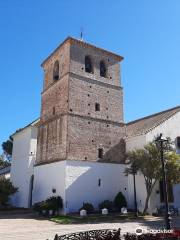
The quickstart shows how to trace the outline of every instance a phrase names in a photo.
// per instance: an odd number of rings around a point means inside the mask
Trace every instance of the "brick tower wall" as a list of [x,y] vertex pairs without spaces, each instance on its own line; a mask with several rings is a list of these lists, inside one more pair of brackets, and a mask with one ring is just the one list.
[[[36,163],[39,164],[43,163],[47,163],[56,161],[66,159],[67,131],[67,124],[68,102],[69,87],[68,84],[68,78],[70,59],[70,46],[68,43],[60,47],[53,55],[48,59],[43,66],[44,72],[44,83],[42,95],[41,100],[41,116],[40,125],[38,131],[37,157]],[[53,69],[54,65],[57,60],[59,61],[59,81],[53,81]]]
[[[121,85],[119,58],[118,56],[80,41],[73,39],[66,41],[49,56],[43,64],[45,74],[44,83],[44,89],[42,95],[41,118],[38,135],[37,164],[46,163],[68,159],[79,160],[98,161],[103,160],[98,158],[98,148],[102,148],[104,154],[103,161],[119,161],[121,157],[119,154],[120,140],[124,136],[123,117],[123,93]],[[85,72],[84,60],[87,55],[91,57],[93,65],[93,73],[89,73]],[[58,81],[53,82],[53,68],[54,64],[58,59],[60,68],[59,72],[60,77]],[[102,59],[105,62],[107,71],[106,77],[101,77],[99,71],[99,64]],[[95,111],[95,103],[100,104],[100,111]]]
[[[98,148],[103,148],[104,156],[104,161],[116,161],[122,157],[118,153],[119,140],[124,136],[123,120],[123,93],[120,81],[120,66],[118,61],[115,56],[109,54],[91,47],[84,47],[83,43],[77,44],[76,43],[71,45],[70,61],[71,61],[70,67],[69,88],[69,107],[71,114],[68,118],[68,138],[67,159],[76,160],[99,161],[98,156]],[[93,64],[93,73],[89,73],[85,72],[84,61],[86,55],[91,57]],[[107,77],[101,77],[99,71],[99,64],[102,59],[105,62],[107,70]],[[95,111],[95,103],[100,103],[100,111]]]

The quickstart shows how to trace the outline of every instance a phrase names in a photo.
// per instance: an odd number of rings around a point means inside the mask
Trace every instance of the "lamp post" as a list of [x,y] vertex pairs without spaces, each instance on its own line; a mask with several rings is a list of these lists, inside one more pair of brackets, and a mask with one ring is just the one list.
[[138,168],[135,161],[133,161],[131,165],[131,171],[130,169],[132,176],[133,174],[133,181],[134,195],[134,204],[135,216],[138,217],[138,213],[137,202],[136,187],[136,176]]
[[134,167],[133,172],[133,176],[134,190],[134,202],[135,216],[138,217],[137,201],[136,192],[136,180],[135,176],[137,172],[136,171]]
[[169,211],[168,200],[167,189],[167,185],[166,172],[164,160],[164,151],[163,146],[166,141],[167,143],[167,139],[163,139],[162,136],[162,132],[156,139],[155,141],[158,143],[159,143],[160,147],[160,152],[162,168],[163,180],[163,189],[165,204],[165,222],[166,228],[167,230],[171,229],[171,220]]

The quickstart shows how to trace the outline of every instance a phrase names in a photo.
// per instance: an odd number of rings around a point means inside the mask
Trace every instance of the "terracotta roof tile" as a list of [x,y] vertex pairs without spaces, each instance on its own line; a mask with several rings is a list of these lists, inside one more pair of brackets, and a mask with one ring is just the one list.
[[180,106],[177,106],[177,107],[166,110],[149,116],[130,122],[126,124],[126,135],[129,136],[141,135],[148,132],[149,131],[162,123],[178,112],[180,111]]

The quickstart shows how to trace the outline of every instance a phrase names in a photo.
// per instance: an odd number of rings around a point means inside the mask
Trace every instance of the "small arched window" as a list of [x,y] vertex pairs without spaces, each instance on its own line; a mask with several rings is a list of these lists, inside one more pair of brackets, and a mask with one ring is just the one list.
[[100,76],[105,77],[106,77],[107,73],[106,67],[104,61],[100,61]]
[[85,56],[85,71],[89,73],[93,73],[93,71],[91,59],[89,56]]
[[59,61],[56,61],[54,65],[53,72],[53,80],[55,81],[59,80]]

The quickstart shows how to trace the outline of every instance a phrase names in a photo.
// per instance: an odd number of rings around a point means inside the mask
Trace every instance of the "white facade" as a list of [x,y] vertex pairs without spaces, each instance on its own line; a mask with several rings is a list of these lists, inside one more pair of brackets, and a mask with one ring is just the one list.
[[[83,204],[83,202],[89,202],[93,204],[95,208],[98,208],[99,203],[105,200],[113,200],[117,193],[120,191],[124,194],[127,200],[129,208],[134,208],[134,198],[133,181],[132,176],[125,177],[124,171],[126,166],[122,164],[103,163],[95,162],[66,160],[37,166],[34,166],[35,160],[37,141],[37,131],[36,122],[28,126],[13,135],[14,142],[13,147],[13,151],[11,171],[11,180],[14,186],[18,187],[18,192],[12,196],[12,204],[18,207],[28,207],[32,204],[46,199],[52,196],[61,196],[63,200],[64,206],[63,212],[65,213],[78,211]],[[143,134],[129,137],[126,138],[126,145],[127,151],[142,147],[146,144],[154,139],[158,134],[162,133],[164,137],[169,137],[176,143],[175,138],[180,135],[180,129],[179,125],[180,121],[180,112],[178,112],[166,120]],[[139,174],[136,177],[137,199],[138,208],[142,212],[145,202],[146,194],[146,190],[143,176]],[[158,192],[159,188],[158,183],[154,189],[149,204],[149,213],[153,213],[160,204],[160,195]],[[180,184],[176,184],[174,187],[174,206],[180,208]],[[33,189],[32,186],[32,176],[34,176]],[[176,149],[178,153],[180,153],[180,149]]]
[[[128,194],[127,177],[125,177],[124,172],[125,166],[121,164],[115,164],[101,163],[84,161],[77,161],[68,160],[44,165],[36,166],[34,169],[34,178],[33,199],[33,203],[41,201],[46,199],[52,196],[56,196],[60,195],[63,199],[64,207],[63,211],[66,213],[71,212],[77,212],[82,206],[84,202],[88,202],[92,203],[95,208],[98,208],[99,203],[105,200],[113,200],[117,193],[121,191],[126,197],[128,200]],[[57,190],[53,193],[53,189]]]
[[[128,197],[128,178],[124,175],[125,165],[121,164],[103,163],[83,161],[78,161],[67,160],[36,166],[34,167],[37,141],[37,127],[33,124],[14,134],[13,136],[14,142],[13,149],[11,173],[11,180],[14,186],[18,187],[18,192],[12,196],[12,204],[18,207],[23,207],[25,208],[30,207],[31,196],[32,194],[32,204],[46,199],[52,196],[61,196],[63,200],[64,206],[63,212],[77,212],[84,202],[89,202],[93,204],[95,208],[98,208],[99,203],[105,200],[113,200],[117,193],[120,191],[125,195],[127,200],[131,201]],[[33,189],[31,185],[32,176],[34,176]]]
[[128,191],[127,178],[124,174],[125,166],[126,165],[120,164],[100,163],[96,162],[70,161],[66,161],[66,204],[68,211],[72,212],[74,211],[78,211],[81,206],[82,208],[83,202],[88,202],[92,203],[95,208],[98,208],[99,203],[105,200],[113,200],[117,193],[121,191],[125,196],[128,200]]
[[13,151],[12,155],[11,174],[10,179],[14,186],[18,188],[18,192],[13,195],[11,200],[13,205],[26,208],[30,206],[31,190],[31,179],[34,173],[34,163],[36,154],[37,138],[37,128],[32,125],[29,125],[29,126],[14,134],[13,137]]
[[[180,136],[180,112],[177,113],[167,120],[160,125],[155,128],[151,131],[146,134],[146,143],[147,143],[153,140],[158,134],[162,133],[163,135],[163,137],[170,137],[171,139],[174,143],[174,147],[176,148],[176,152],[179,154],[180,154],[180,150],[176,145],[176,140],[177,136]],[[177,184],[173,186],[174,201],[173,205],[180,210],[180,184]],[[151,208],[153,209],[157,207],[157,202],[159,202],[159,194],[157,195],[156,191],[155,194],[152,194],[151,203]],[[156,188],[158,189],[158,185]]]
[[[66,175],[65,177],[66,171],[66,161],[59,161],[61,162],[56,162],[54,163],[37,166],[34,167],[34,176],[33,197],[33,203],[39,202],[45,200],[50,197],[55,196],[61,196],[63,200],[63,203],[65,203],[65,183]],[[55,190],[55,193],[53,193],[53,190]]]
[[[170,137],[171,139],[174,143],[174,147],[175,147],[178,154],[180,153],[180,149],[177,148],[176,144],[176,140],[177,136],[180,136],[180,112],[178,112],[165,121],[143,134],[130,137],[126,138],[126,143],[127,151],[133,150],[134,149],[143,148],[143,146],[152,141],[161,133],[163,134],[163,137]],[[146,192],[145,183],[142,175],[138,175],[136,176],[137,196],[137,202],[139,210],[141,210],[144,205],[146,196]],[[161,205],[160,200],[159,188],[159,184],[156,184],[152,193],[151,196],[149,203],[149,213],[152,213]],[[174,201],[173,205],[180,210],[180,184],[176,184],[173,188],[174,197]],[[129,177],[129,182],[128,180],[129,188],[129,194],[133,196],[133,184],[132,177]]]

